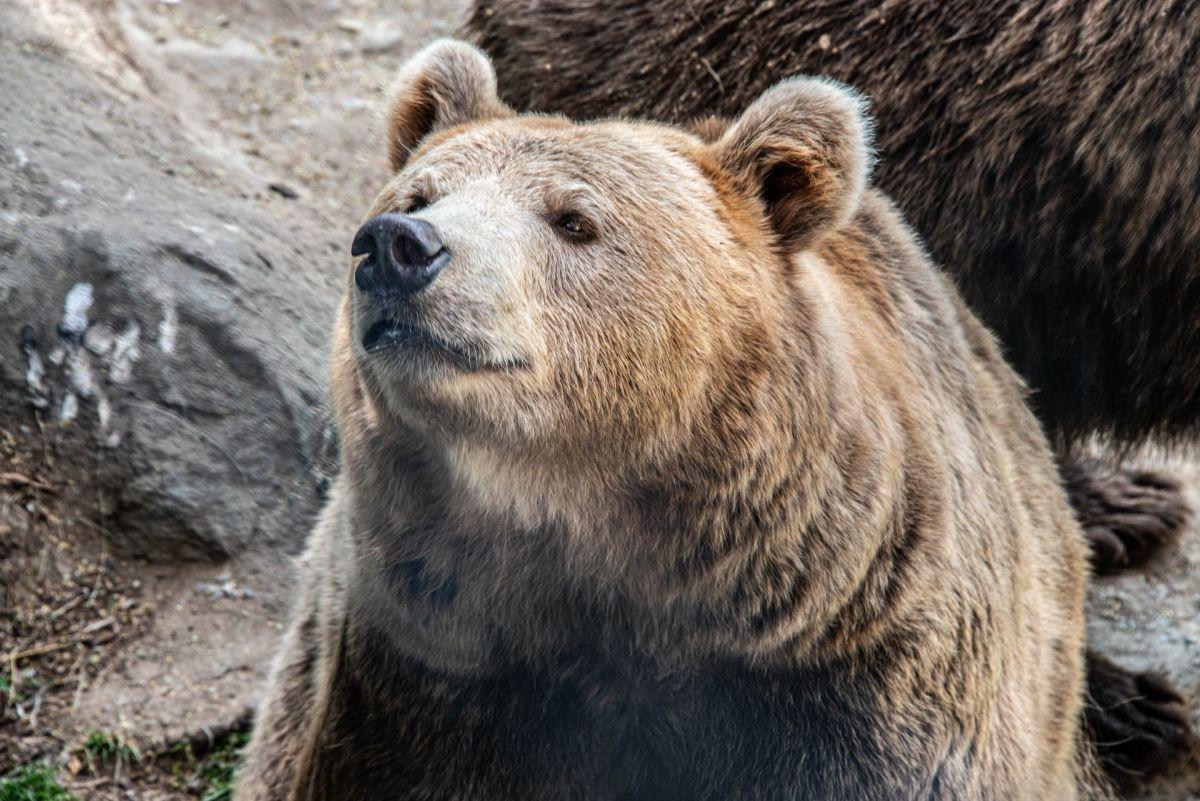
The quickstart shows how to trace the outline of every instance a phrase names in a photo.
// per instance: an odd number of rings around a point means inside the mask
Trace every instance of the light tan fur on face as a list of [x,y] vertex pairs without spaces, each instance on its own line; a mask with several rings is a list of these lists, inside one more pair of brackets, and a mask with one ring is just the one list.
[[[295,735],[255,740],[244,798],[355,798],[800,798],[1073,799],[1089,792],[1078,738],[1082,664],[1083,543],[1021,386],[883,197],[867,188],[868,130],[858,98],[827,82],[793,79],[769,91],[726,129],[703,140],[674,128],[619,120],[579,126],[560,118],[511,116],[498,105],[488,62],[463,44],[434,44],[403,71],[390,136],[404,152],[371,213],[406,212],[417,195],[430,202],[411,214],[436,226],[453,255],[445,270],[403,309],[443,339],[471,348],[473,369],[459,369],[406,352],[368,353],[357,343],[378,310],[349,290],[335,330],[333,387],[342,440],[343,475],[312,552],[330,563],[327,597],[302,607],[265,719]],[[304,727],[280,710],[300,681],[322,692]],[[590,238],[571,239],[555,226],[565,211],[585,219]],[[326,672],[314,680],[305,653]]]

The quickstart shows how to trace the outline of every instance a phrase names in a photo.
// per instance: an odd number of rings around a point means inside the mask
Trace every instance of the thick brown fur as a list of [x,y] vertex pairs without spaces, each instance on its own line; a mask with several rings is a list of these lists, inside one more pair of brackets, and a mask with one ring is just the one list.
[[1089,695],[1087,701],[1086,728],[1089,738],[1100,745],[1097,749],[1100,766],[1116,787],[1141,799],[1176,798],[1182,788],[1200,789],[1200,746],[1191,728],[1187,703],[1163,677],[1153,673],[1135,674],[1092,652],[1087,659]]
[[467,26],[495,62],[505,97],[515,108],[587,118],[624,114],[681,123],[700,117],[734,115],[773,82],[794,74],[823,74],[855,86],[869,97],[879,126],[877,178],[955,279],[972,308],[998,334],[1009,360],[1035,389],[1033,405],[1055,434],[1074,439],[1098,432],[1128,443],[1153,435],[1194,439],[1200,425],[1200,227],[1200,14],[1200,5],[1186,2],[1141,3],[1130,0],[951,1],[934,3],[722,0],[477,0]]
[[1083,523],[1093,551],[1093,562],[1100,573],[1111,573],[1143,564],[1170,542],[1188,519],[1189,510],[1181,501],[1181,487],[1177,482],[1153,471],[1114,467],[1099,459],[1080,457],[1060,465],[1071,503]]
[[[798,73],[829,75],[867,93],[880,124],[878,179],[956,281],[971,306],[998,335],[1009,360],[1035,389],[1030,402],[1062,450],[1067,475],[1084,479],[1070,493],[1080,499],[1090,489],[1103,493],[1083,505],[1097,569],[1109,573],[1129,564],[1126,555],[1148,557],[1172,540],[1191,511],[1179,491],[1141,502],[1143,485],[1108,467],[1093,481],[1081,472],[1072,446],[1095,433],[1126,447],[1153,437],[1191,441],[1200,433],[1200,326],[1194,325],[1200,294],[1200,104],[1192,87],[1200,76],[1200,6],[1183,2],[1145,5],[1126,0],[899,3],[727,0],[476,0],[467,27],[496,63],[507,100],[520,110],[564,113],[579,118],[631,115],[680,123],[700,119],[710,132],[776,80]],[[1137,507],[1110,514],[1114,495]],[[1127,511],[1139,516],[1147,526],[1129,526]]]
[[[798,73],[829,75],[865,91],[879,124],[877,175],[978,314],[998,335],[1007,357],[1033,387],[1031,402],[1059,448],[1064,483],[1090,542],[1095,570],[1108,574],[1147,562],[1177,537],[1192,513],[1176,482],[1155,473],[1113,466],[1077,453],[1079,443],[1095,434],[1124,449],[1151,438],[1194,442],[1200,427],[1200,208],[1200,101],[1192,88],[1200,77],[1200,5],[1182,2],[1147,4],[1116,0],[901,3],[727,0],[476,0],[467,27],[496,63],[505,98],[517,108],[589,118],[628,114],[694,125],[701,137],[718,137],[730,116],[777,79]],[[1129,755],[1112,752],[1104,764],[1127,763]],[[1110,697],[1115,688],[1096,686],[1092,694]],[[1129,727],[1118,719],[1092,727]],[[1120,715],[1127,707],[1113,704],[1107,714]]]
[[[515,117],[490,96],[491,67],[465,44],[440,42],[422,52],[403,72],[392,117],[394,176],[371,213],[410,213],[440,230],[453,259],[417,297],[383,302],[358,292],[351,277],[334,336],[333,391],[341,431],[343,472],[305,558],[301,599],[266,697],[238,790],[238,799],[956,799],[1070,799],[1104,797],[1088,777],[1089,748],[1081,732],[1085,542],[1021,383],[883,195],[865,185],[870,156],[860,100],[841,87],[809,79],[773,86],[711,144],[675,127],[624,121],[579,126],[557,117]],[[368,351],[363,337],[382,313],[423,327],[425,339]]]

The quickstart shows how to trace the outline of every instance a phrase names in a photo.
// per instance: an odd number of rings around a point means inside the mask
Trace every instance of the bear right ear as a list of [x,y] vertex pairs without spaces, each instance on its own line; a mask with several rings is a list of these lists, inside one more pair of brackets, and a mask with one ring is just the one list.
[[432,133],[462,124],[509,116],[514,113],[498,99],[495,73],[490,61],[482,51],[464,42],[442,39],[429,44],[404,65],[394,85],[389,115],[389,161],[393,172],[401,170],[419,143]]
[[716,162],[732,177],[741,190],[762,202],[783,248],[789,253],[809,248],[825,234],[847,223],[856,211],[864,191],[872,163],[869,121],[865,114],[866,101],[850,89],[836,82],[815,78],[791,78],[773,86],[755,101],[710,147]]

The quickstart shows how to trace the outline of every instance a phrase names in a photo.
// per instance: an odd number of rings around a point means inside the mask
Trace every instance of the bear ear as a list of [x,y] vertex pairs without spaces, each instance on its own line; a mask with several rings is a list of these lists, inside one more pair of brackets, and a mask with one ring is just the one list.
[[872,162],[870,122],[866,115],[866,100],[849,88],[829,80],[802,77],[785,80],[766,91],[711,145],[715,161],[747,192],[762,200],[783,247],[790,253],[811,247],[825,234],[847,223],[856,211],[865,189]]
[[491,62],[481,50],[463,42],[443,38],[431,43],[409,60],[401,70],[393,88],[389,114],[389,161],[393,171],[401,170],[419,143],[432,133],[462,124],[509,116],[514,113],[498,99],[495,73]]

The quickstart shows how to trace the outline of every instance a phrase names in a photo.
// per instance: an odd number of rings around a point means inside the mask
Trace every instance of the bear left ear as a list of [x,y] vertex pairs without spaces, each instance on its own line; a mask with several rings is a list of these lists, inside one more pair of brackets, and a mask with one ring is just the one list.
[[462,124],[509,116],[514,113],[498,99],[495,70],[485,54],[474,46],[456,40],[442,39],[429,44],[406,63],[395,81],[389,115],[389,161],[393,172],[402,169],[419,143],[432,133]]
[[825,79],[791,78],[764,92],[711,147],[716,162],[736,180],[742,190],[761,199],[784,248],[791,253],[811,247],[825,234],[846,224],[858,208],[871,168],[871,128],[864,99],[847,87]]

